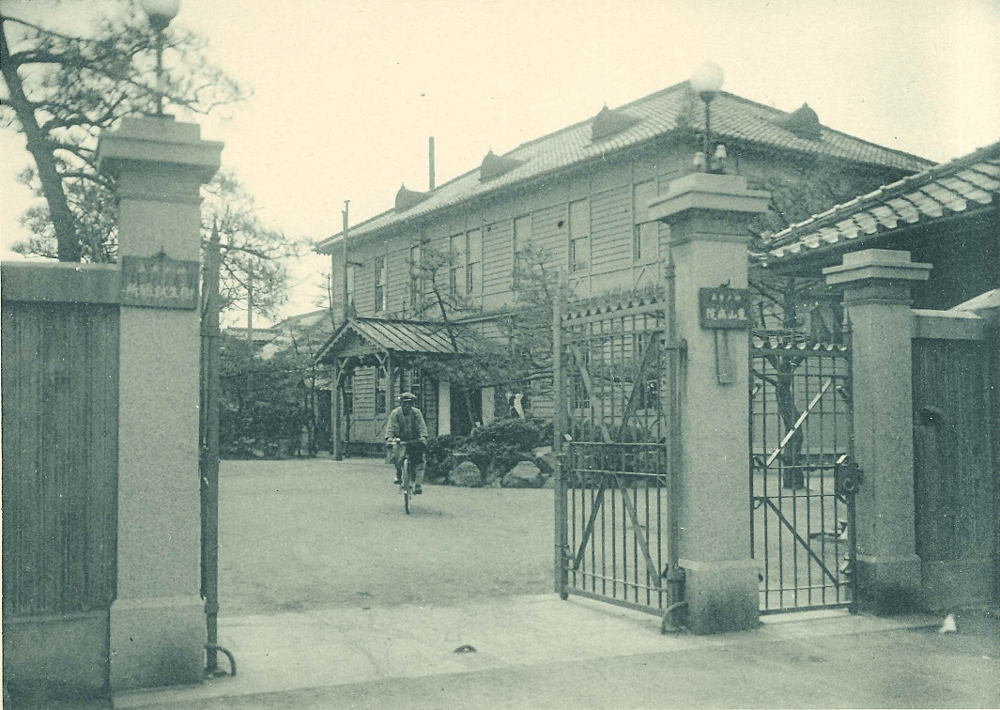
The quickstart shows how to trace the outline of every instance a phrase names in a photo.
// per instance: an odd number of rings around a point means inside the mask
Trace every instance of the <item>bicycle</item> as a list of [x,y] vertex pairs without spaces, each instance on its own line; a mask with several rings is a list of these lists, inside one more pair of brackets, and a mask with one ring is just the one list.
[[402,467],[403,473],[399,485],[400,493],[403,493],[404,505],[405,513],[410,515],[411,499],[415,494],[416,468],[416,463],[411,459],[409,445],[414,444],[421,443],[421,439],[406,441],[395,439],[390,442],[393,446],[403,446],[404,457]]

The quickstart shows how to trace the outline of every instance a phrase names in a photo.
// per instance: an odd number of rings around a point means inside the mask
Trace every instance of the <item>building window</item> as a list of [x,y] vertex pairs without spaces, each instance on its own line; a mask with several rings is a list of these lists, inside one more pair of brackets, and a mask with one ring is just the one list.
[[465,291],[467,295],[473,295],[481,292],[482,282],[481,270],[482,264],[482,236],[480,228],[467,232],[466,238]]
[[512,281],[515,288],[519,287],[520,272],[526,265],[521,263],[525,250],[532,240],[532,225],[530,215],[515,218],[513,225]]
[[421,245],[416,245],[410,247],[410,303],[411,311],[415,316],[420,310],[423,291],[423,278],[421,268]]
[[659,222],[652,221],[648,203],[657,196],[657,190],[653,181],[635,184],[633,194],[634,234],[634,258],[636,263],[648,263],[658,259]]
[[569,269],[571,273],[586,272],[590,266],[590,224],[589,203],[587,199],[573,202],[569,206]]
[[377,257],[375,261],[375,312],[387,310],[387,261],[386,257]]
[[342,387],[343,415],[348,417],[354,412],[354,379],[353,374],[348,374],[343,376]]
[[452,295],[460,295],[460,289],[464,287],[465,283],[465,276],[464,272],[466,241],[466,235],[462,233],[451,236],[450,241],[449,257],[450,261],[449,282],[449,290]]
[[349,310],[352,314],[354,312],[355,304],[355,265],[348,265],[347,272],[347,302]]
[[400,392],[411,392],[416,398],[416,407],[423,409],[422,390],[422,378],[419,368],[408,368],[401,371],[400,376]]
[[386,374],[385,369],[381,366],[376,367],[375,382],[375,415],[384,414],[387,412],[386,391]]

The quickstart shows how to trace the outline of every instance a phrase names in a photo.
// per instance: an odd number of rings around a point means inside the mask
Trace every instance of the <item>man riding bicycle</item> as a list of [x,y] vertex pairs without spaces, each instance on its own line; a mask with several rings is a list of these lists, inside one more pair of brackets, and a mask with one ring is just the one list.
[[[412,393],[406,392],[399,396],[400,405],[389,414],[386,431],[386,442],[397,440],[405,442],[406,453],[415,466],[416,474],[414,493],[421,494],[425,468],[424,453],[428,432],[422,413],[414,405],[416,398]],[[395,484],[401,484],[403,471],[404,456],[398,455],[394,457],[396,468]]]

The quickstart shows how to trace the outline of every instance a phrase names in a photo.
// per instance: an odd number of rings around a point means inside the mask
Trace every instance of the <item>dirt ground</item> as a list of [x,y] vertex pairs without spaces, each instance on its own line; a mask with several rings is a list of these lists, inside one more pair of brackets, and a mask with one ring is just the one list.
[[327,459],[281,461],[222,461],[220,473],[219,572],[220,616],[262,615],[343,606],[363,607],[402,604],[450,604],[510,595],[547,593],[553,589],[553,495],[551,489],[475,489],[427,485],[423,495],[415,498],[411,516],[404,513],[402,499],[392,482],[393,468],[376,459],[355,459],[338,462]]

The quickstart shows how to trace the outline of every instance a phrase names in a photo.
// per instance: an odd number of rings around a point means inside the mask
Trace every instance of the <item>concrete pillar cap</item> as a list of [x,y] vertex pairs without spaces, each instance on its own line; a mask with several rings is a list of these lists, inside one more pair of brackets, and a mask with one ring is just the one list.
[[925,281],[929,279],[929,272],[932,268],[932,264],[912,262],[910,252],[906,251],[875,249],[868,249],[844,254],[842,265],[822,269],[828,285],[846,284],[854,282],[877,280],[906,281]]
[[225,143],[218,141],[208,141],[200,139],[200,125],[177,122],[168,117],[152,118],[133,118],[126,118],[117,130],[102,134],[99,140],[97,154],[98,170],[117,174],[125,165],[138,168],[144,164],[172,165],[188,171],[201,182],[208,182],[221,166],[221,152]]
[[693,209],[725,212],[754,214],[767,212],[771,193],[765,191],[748,189],[746,177],[735,175],[720,175],[705,173],[692,173],[675,180],[670,184],[667,194],[653,199],[648,205],[652,216],[655,220],[668,221],[670,217]]

